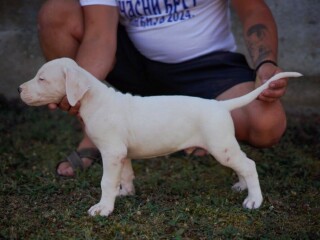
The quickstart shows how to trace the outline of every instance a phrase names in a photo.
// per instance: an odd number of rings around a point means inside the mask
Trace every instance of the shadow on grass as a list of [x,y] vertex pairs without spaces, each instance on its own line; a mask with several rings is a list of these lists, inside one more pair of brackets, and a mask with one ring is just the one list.
[[221,166],[210,157],[196,158],[172,156],[147,160],[134,160],[134,167],[136,178],[135,183],[137,191],[136,196],[117,199],[115,212],[108,218],[98,217],[91,218],[87,214],[88,208],[100,199],[100,180],[102,172],[100,165],[95,165],[86,172],[78,174],[77,179],[58,179],[54,173],[55,164],[76,146],[80,138],[80,126],[74,118],[59,111],[51,112],[44,108],[27,108],[16,102],[10,102],[0,99],[0,160],[1,164],[0,193],[0,239],[224,239],[320,239],[320,140],[320,116],[289,116],[288,130],[278,145],[268,149],[256,149],[246,145],[241,145],[249,157],[256,160],[258,171],[265,200],[261,208],[255,212],[242,209],[241,204],[247,193],[234,193],[229,189],[237,178],[232,171]]

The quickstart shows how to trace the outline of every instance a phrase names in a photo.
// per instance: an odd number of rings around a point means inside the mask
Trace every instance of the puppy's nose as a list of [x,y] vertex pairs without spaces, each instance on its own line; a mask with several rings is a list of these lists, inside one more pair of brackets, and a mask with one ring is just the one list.
[[18,87],[18,89],[19,95],[22,91],[22,88],[20,87]]

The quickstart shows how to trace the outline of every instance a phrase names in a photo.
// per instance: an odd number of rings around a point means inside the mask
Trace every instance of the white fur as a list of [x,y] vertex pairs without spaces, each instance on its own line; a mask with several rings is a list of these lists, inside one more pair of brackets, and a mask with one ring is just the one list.
[[50,103],[58,103],[66,94],[70,104],[75,105],[79,100],[81,104],[79,112],[85,124],[87,133],[100,151],[103,159],[103,174],[101,183],[102,195],[100,202],[89,209],[89,214],[108,216],[113,210],[116,196],[134,194],[134,188],[133,183],[134,175],[131,164],[131,159],[148,158],[170,154],[176,151],[192,147],[199,147],[205,149],[217,159],[222,165],[232,168],[237,174],[240,181],[232,188],[240,191],[248,189],[248,195],[243,204],[245,208],[253,209],[259,207],[263,201],[257,173],[254,162],[248,158],[241,150],[234,136],[235,132],[230,110],[243,106],[254,100],[268,85],[272,81],[285,77],[297,77],[302,75],[298,73],[281,73],[276,75],[263,85],[245,96],[225,101],[208,100],[194,97],[180,96],[164,96],[142,97],[119,93],[103,84],[86,71],[80,67],[71,59],[62,58],[47,63],[41,68],[33,79],[20,86],[22,100],[27,104],[33,106],[38,106]]

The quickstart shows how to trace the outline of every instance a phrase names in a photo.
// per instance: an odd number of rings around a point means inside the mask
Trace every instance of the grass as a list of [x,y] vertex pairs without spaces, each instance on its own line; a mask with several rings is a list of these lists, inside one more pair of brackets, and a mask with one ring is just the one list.
[[256,160],[265,202],[258,211],[245,210],[240,206],[247,193],[233,193],[230,188],[237,178],[232,171],[220,165],[210,157],[203,158],[176,156],[134,161],[136,196],[117,198],[115,212],[109,217],[89,217],[87,213],[88,208],[100,199],[100,190],[101,166],[97,164],[84,173],[79,173],[75,179],[62,179],[56,177],[54,171],[56,163],[76,146],[81,137],[79,125],[75,119],[60,111],[51,112],[45,108],[36,108],[26,107],[16,102],[10,102],[0,99],[0,175],[0,239],[320,239],[320,116],[289,116],[288,130],[279,144],[269,149],[256,149],[246,145],[241,145],[248,156]]

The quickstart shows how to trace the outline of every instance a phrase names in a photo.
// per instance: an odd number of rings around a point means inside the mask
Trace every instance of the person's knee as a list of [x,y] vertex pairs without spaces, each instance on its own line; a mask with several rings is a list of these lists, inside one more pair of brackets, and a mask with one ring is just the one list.
[[[57,29],[62,30],[69,27],[71,25],[70,22],[75,21],[77,16],[81,11],[78,1],[74,0],[75,1],[57,0],[47,0],[42,6],[38,14],[38,30],[41,32],[49,30],[53,31]],[[81,28],[73,28],[79,31]]]
[[282,137],[286,129],[286,117],[284,113],[277,113],[279,114],[271,115],[272,114],[258,116],[253,122],[251,129],[250,127],[249,139],[249,143],[257,147],[270,147],[278,143]]
[[40,30],[48,28],[51,28],[57,25],[61,25],[65,18],[62,18],[61,14],[62,14],[65,1],[59,0],[47,0],[42,6],[38,14],[38,25]]

